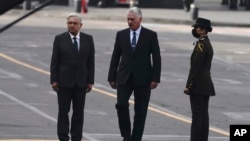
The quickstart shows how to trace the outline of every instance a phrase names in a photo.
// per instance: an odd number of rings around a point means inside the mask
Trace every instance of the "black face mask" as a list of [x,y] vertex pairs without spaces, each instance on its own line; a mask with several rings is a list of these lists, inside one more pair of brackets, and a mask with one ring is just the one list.
[[195,27],[193,30],[192,28],[192,34],[195,38],[199,38],[200,36],[201,35],[197,34],[196,29]]

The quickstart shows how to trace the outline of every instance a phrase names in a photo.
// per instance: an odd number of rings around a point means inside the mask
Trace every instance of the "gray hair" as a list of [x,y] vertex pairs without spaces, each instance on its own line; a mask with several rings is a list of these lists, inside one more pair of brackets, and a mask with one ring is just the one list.
[[132,7],[131,9],[130,7],[127,13],[132,13],[136,15],[136,17],[141,18],[142,17],[142,13],[140,9],[137,7]]
[[77,17],[80,21],[81,24],[82,22],[82,16],[78,15],[80,14],[74,13],[70,13],[67,17],[67,19],[71,17]]

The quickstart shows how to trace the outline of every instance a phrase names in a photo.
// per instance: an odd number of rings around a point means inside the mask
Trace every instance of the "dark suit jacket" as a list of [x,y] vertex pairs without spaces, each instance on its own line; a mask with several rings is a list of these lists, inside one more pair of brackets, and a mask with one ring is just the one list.
[[51,73],[50,82],[58,82],[60,87],[72,87],[76,85],[82,88],[86,88],[87,84],[88,83],[93,84],[94,82],[94,53],[95,55],[94,42],[92,36],[84,33],[80,33],[80,49],[78,52],[74,47],[71,38],[68,32],[66,32],[59,35],[55,36],[51,61],[50,71]]
[[213,56],[213,50],[212,46],[208,37],[207,36],[197,41],[191,57],[191,66],[187,82],[186,87],[190,89],[190,94],[196,95],[197,94],[201,95],[214,96],[215,94],[214,86],[211,77],[210,72],[211,68],[211,64]]
[[117,32],[116,37],[114,48],[111,60],[108,77],[108,82],[116,82],[121,85],[126,83],[132,73],[134,77],[135,84],[140,85],[149,85],[151,81],[160,82],[161,66],[161,61],[160,50],[158,42],[157,33],[146,28],[142,27],[136,47],[135,52],[132,52],[130,37],[130,29],[128,28]]

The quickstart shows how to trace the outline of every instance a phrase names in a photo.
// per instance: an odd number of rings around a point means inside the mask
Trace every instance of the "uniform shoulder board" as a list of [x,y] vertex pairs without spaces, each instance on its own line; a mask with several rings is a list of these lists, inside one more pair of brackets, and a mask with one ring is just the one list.
[[203,52],[204,50],[204,43],[198,42],[200,43],[197,43],[196,47],[196,51],[199,52]]

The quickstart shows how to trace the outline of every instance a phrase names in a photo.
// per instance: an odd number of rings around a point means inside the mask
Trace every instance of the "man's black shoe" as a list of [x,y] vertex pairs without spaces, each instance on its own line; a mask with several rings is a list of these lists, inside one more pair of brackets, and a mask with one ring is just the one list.
[[130,141],[132,140],[128,137],[124,137],[123,141]]

